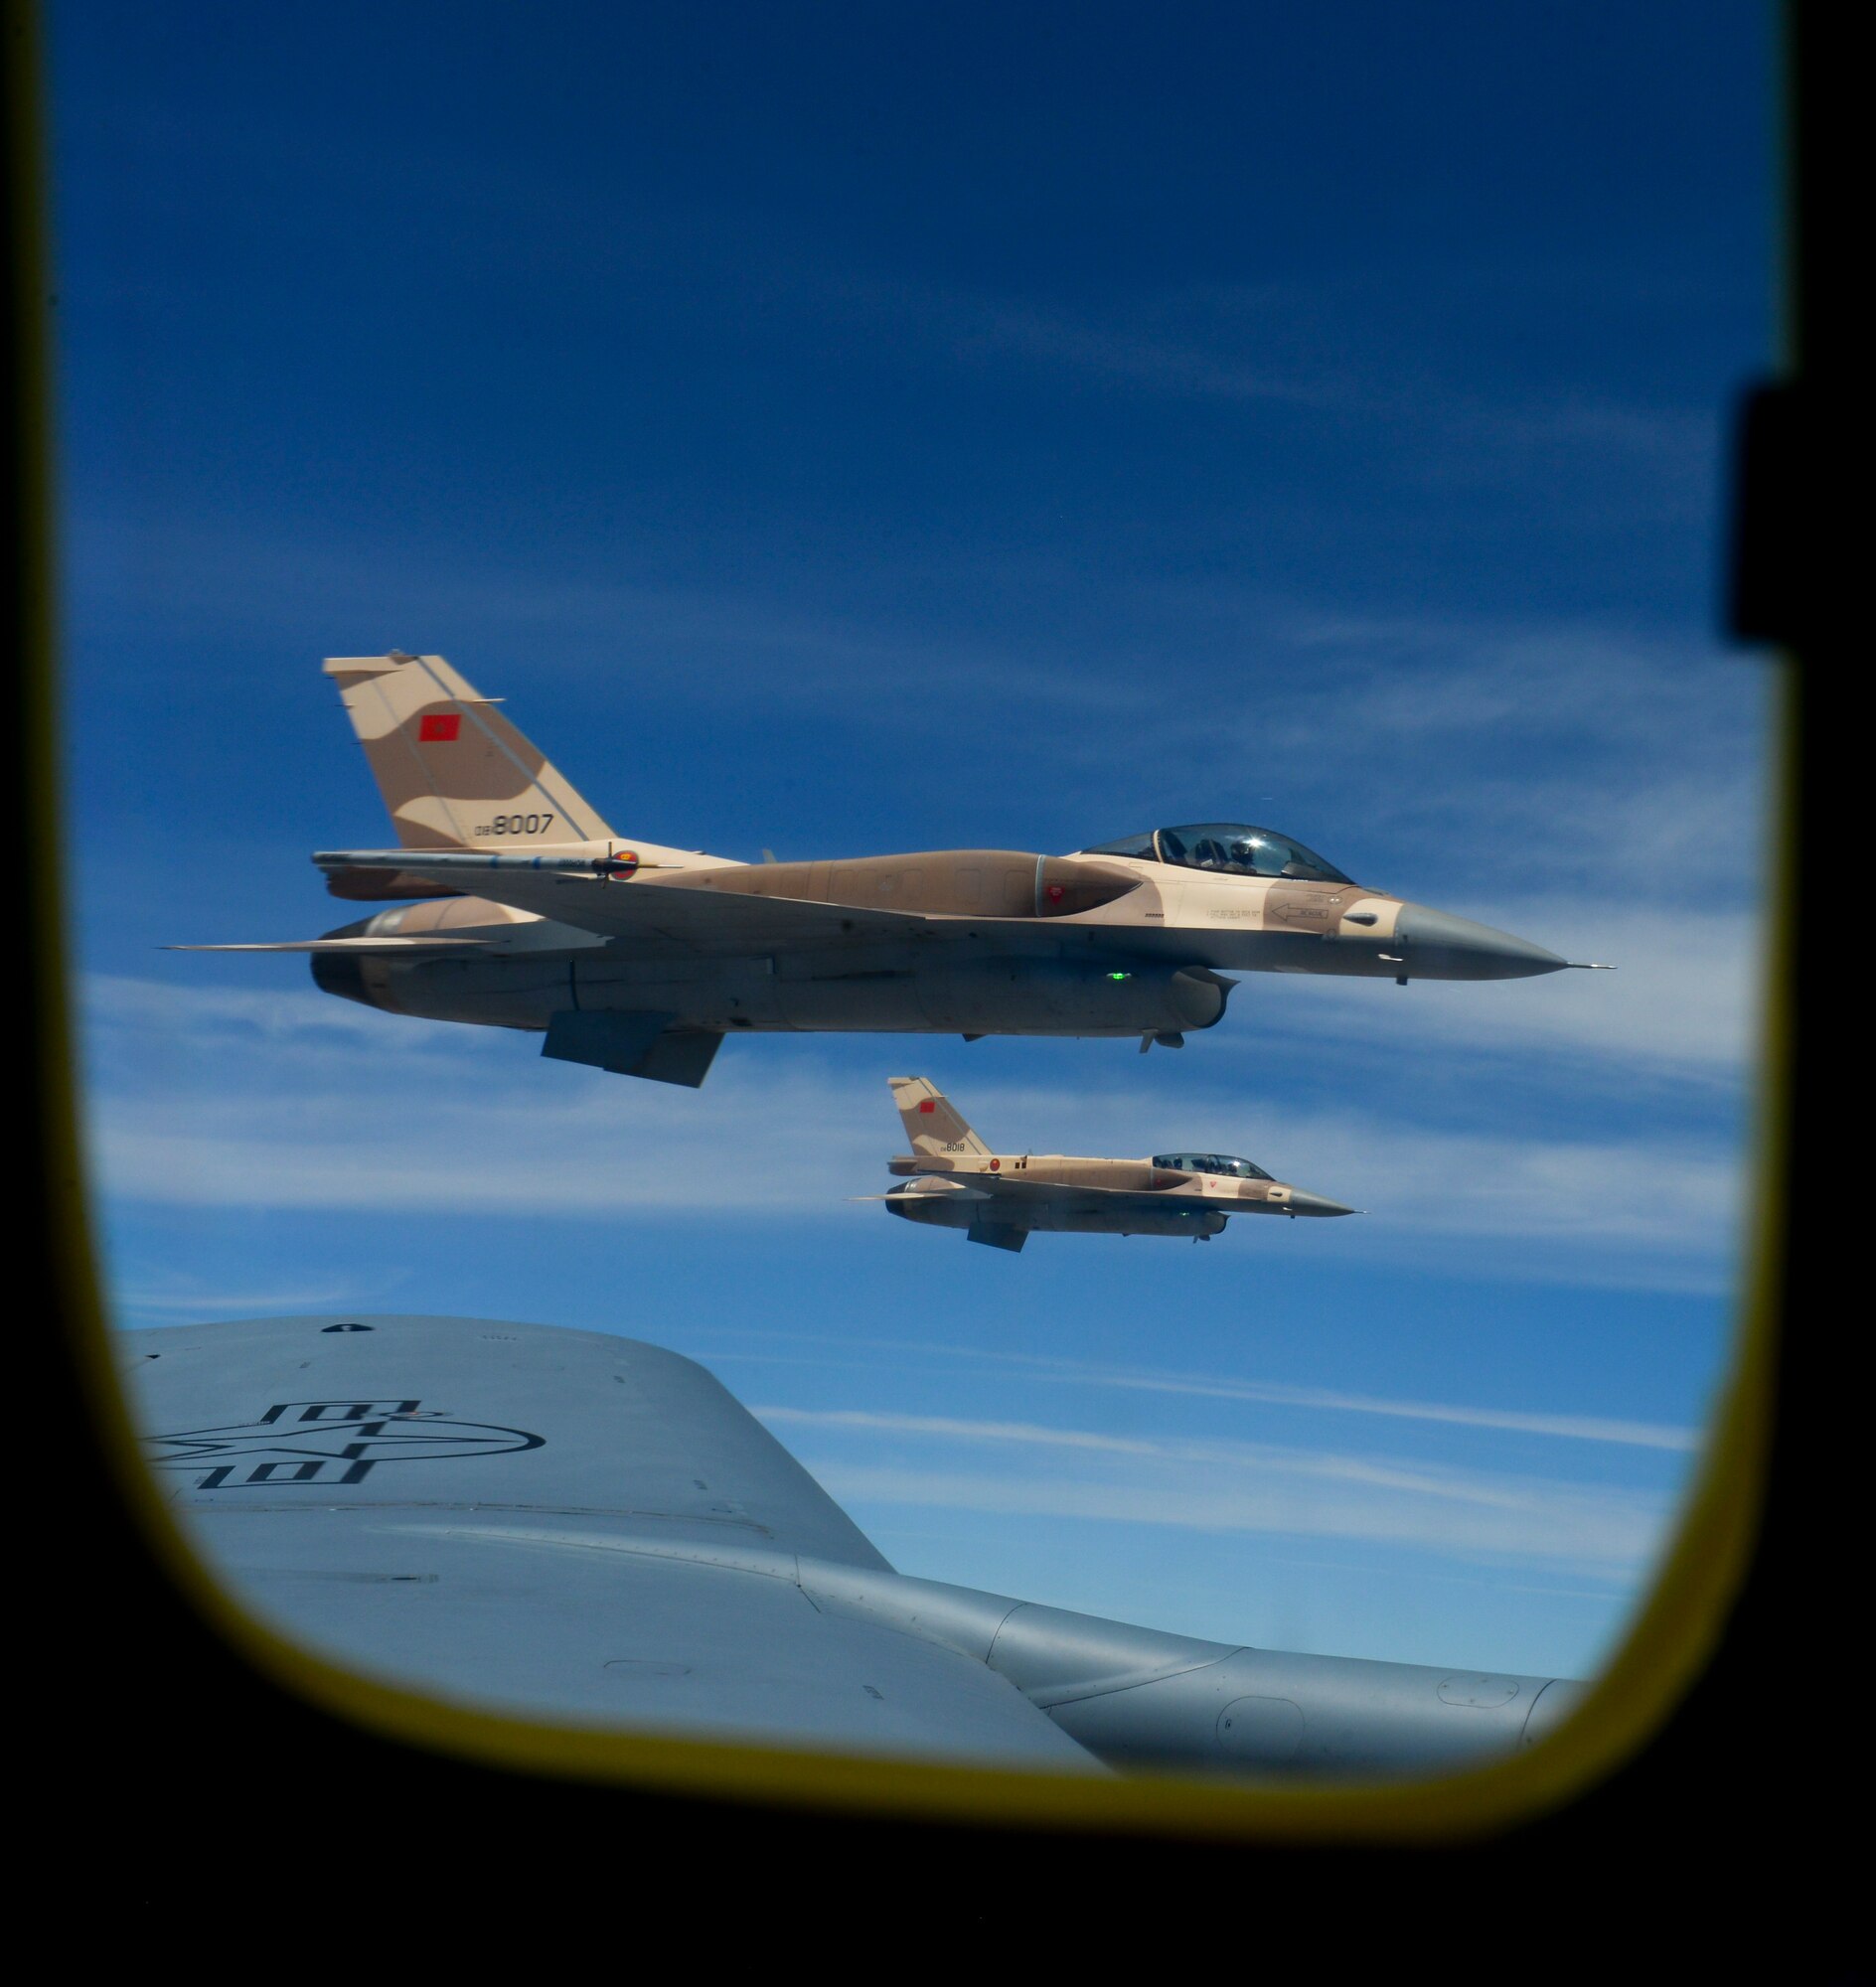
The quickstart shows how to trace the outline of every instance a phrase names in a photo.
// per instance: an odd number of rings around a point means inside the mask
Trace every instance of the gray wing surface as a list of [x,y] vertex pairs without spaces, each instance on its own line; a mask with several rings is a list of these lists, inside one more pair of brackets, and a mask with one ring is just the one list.
[[1093,1758],[1011,1682],[968,1655],[812,1597],[801,1564],[817,1567],[816,1582],[888,1573],[887,1563],[808,1473],[704,1368],[667,1350],[605,1334],[453,1317],[278,1318],[125,1333],[119,1341],[134,1411],[158,1481],[208,1564],[257,1617],[345,1666],[464,1704],[550,1720],[824,1748],[1088,1768]]

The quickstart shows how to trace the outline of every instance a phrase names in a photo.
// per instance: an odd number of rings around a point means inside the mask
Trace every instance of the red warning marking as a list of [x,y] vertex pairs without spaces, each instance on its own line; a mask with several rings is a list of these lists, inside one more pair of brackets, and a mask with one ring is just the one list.
[[461,713],[428,713],[420,717],[418,736],[419,742],[453,742],[459,739],[461,723]]
[[931,1114],[935,1112],[936,1106],[935,1101],[931,1099],[926,1099],[919,1102],[918,1109],[921,1114]]
[[1060,902],[1064,894],[1063,886],[1059,884],[1051,884],[1047,886],[1045,893],[1050,902]]

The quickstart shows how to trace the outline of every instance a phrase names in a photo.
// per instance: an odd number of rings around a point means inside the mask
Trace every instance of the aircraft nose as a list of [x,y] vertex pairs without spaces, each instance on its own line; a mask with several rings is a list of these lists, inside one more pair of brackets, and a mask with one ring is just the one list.
[[1568,962],[1545,948],[1502,931],[1418,904],[1406,904],[1397,915],[1396,936],[1401,942],[1407,978],[1477,981],[1536,976],[1564,969]]
[[1329,1198],[1293,1187],[1285,1206],[1287,1211],[1295,1215],[1324,1217],[1349,1215],[1360,1211]]

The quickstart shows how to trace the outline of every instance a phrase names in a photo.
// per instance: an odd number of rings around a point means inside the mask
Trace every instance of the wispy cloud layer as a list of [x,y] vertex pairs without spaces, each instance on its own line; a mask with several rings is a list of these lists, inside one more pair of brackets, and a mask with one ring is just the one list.
[[[1656,1548],[1667,1505],[1654,1493],[1309,1448],[1145,1437],[978,1419],[765,1407],[754,1410],[801,1449],[815,1473],[837,1497],[882,1503],[1131,1523],[1213,1532],[1257,1532],[1406,1546],[1458,1555],[1547,1563],[1613,1580],[1630,1579]],[[915,1458],[920,1444],[937,1452],[928,1463]]]
[[1574,1062],[1601,1063],[1609,1072],[1736,1086],[1756,1057],[1760,1019],[1759,920],[1751,913],[1533,896],[1522,900],[1470,900],[1441,906],[1535,940],[1572,959],[1615,965],[1614,974],[1558,974],[1519,984],[1418,986],[1404,995],[1392,988],[1366,982],[1317,983],[1306,990],[1253,980],[1232,998],[1258,1011],[1258,1021],[1304,1037],[1362,1036],[1377,1052],[1412,1052],[1437,1046],[1490,1056],[1567,1054]]
[[[541,1064],[509,1034],[382,1017],[317,994],[181,989],[156,982],[96,980],[89,1004],[93,1149],[107,1193],[147,1205],[475,1211],[570,1218],[719,1212],[732,1169],[738,1218],[768,1213],[852,1218],[842,1196],[868,1187],[895,1133],[880,1098],[817,1071],[760,1071],[762,1043],[738,1043],[702,1094]],[[1376,1111],[1285,1109],[1255,1113],[1261,1154],[1299,1184],[1349,1196],[1364,1207],[1362,1243],[1396,1246],[1402,1238],[1472,1238],[1544,1252],[1543,1276],[1577,1273],[1587,1282],[1724,1264],[1737,1194],[1737,1159],[1726,1147],[1661,1137],[1564,1143],[1391,1125]],[[1050,1091],[986,1089],[969,1100],[978,1124],[1041,1150],[1152,1150],[1168,1107],[1152,1091],[1107,1090],[1092,1128],[1087,1103]],[[786,1151],[790,1164],[749,1164],[749,1153]],[[812,1151],[798,1146],[804,1123],[816,1126]]]
[[190,1284],[138,1284],[116,1291],[113,1311],[120,1321],[194,1321],[220,1314],[234,1318],[311,1312],[356,1299],[357,1291],[337,1282],[238,1291],[209,1290]]
[[[460,1212],[618,1220],[720,1213],[730,1179],[738,1220],[772,1214],[859,1219],[844,1197],[869,1187],[896,1136],[881,1096],[816,1068],[763,1069],[764,1044],[735,1043],[700,1094],[538,1062],[528,1037],[386,1017],[323,996],[98,978],[88,988],[92,1151],[107,1193],[129,1203],[203,1207]],[[1391,1123],[1381,1107],[1311,1109],[1294,1104],[1255,1112],[1258,1156],[1298,1183],[1370,1209],[1344,1246],[1391,1256],[1470,1240],[1472,1266],[1553,1280],[1712,1285],[1725,1278],[1738,1193],[1738,1159],[1727,1144],[1654,1134],[1566,1142]],[[972,1117],[993,1136],[1041,1149],[1151,1150],[1165,1131],[1166,1101],[1124,1066],[1091,1125],[1087,1094],[987,1086],[968,1100]],[[1243,1106],[1224,1099],[1181,1110],[1187,1133],[1231,1150],[1246,1129]],[[750,1163],[763,1152],[790,1153],[788,1164]],[[801,1126],[816,1127],[812,1150],[800,1146]]]
[[920,1341],[841,1339],[842,1346],[867,1345],[877,1352],[936,1354],[950,1361],[1020,1369],[1027,1375],[1101,1388],[1441,1424],[1450,1426],[1683,1452],[1699,1449],[1698,1429],[1615,1418],[1551,1414],[1496,1407],[1362,1395],[1342,1390],[1285,1384],[1245,1377],[1123,1367],[1048,1355]]

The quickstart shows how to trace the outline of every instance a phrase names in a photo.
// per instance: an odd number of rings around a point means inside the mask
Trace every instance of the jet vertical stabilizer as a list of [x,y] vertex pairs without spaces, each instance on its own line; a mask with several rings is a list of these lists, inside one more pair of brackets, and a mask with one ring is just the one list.
[[925,1155],[966,1153],[987,1158],[991,1151],[944,1095],[927,1078],[897,1077],[888,1080],[914,1153]]
[[322,668],[336,683],[403,846],[434,849],[467,848],[490,851],[533,844],[604,841],[613,834],[601,817],[529,740],[440,656],[410,656],[394,650],[386,656],[327,659]]

